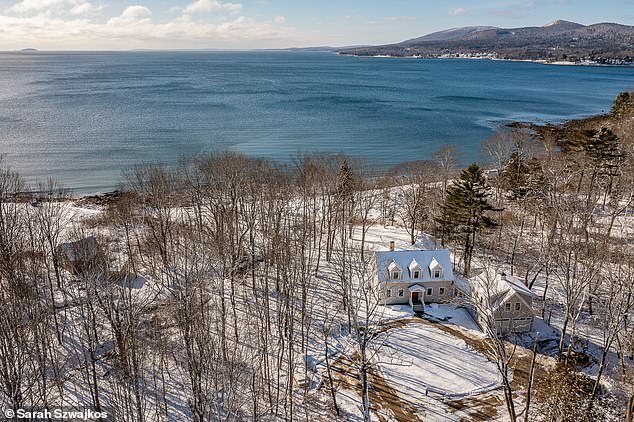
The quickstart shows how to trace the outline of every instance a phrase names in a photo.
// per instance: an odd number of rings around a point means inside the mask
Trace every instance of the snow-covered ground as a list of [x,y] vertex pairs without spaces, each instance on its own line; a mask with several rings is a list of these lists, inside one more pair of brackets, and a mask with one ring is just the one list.
[[456,325],[472,331],[477,335],[483,335],[480,328],[466,309],[448,304],[429,304],[425,309],[425,315],[429,317],[443,322],[443,323]]
[[[458,334],[463,333],[471,338],[484,339],[484,335],[465,309],[449,305],[428,305],[424,316],[435,323],[430,323],[417,318],[408,305],[382,306],[378,318],[389,327],[387,338],[378,352],[378,369],[386,384],[397,393],[398,397],[407,406],[401,411],[412,415],[412,420],[438,421],[469,420],[469,413],[449,407],[448,401],[479,395],[493,394],[500,387],[501,377],[494,363],[462,339]],[[321,329],[328,316],[337,313],[336,275],[331,264],[323,262],[313,288],[316,308],[313,314],[315,331],[307,338],[308,350],[306,360],[315,371],[315,377],[321,377],[325,359],[325,349]],[[365,247],[374,250],[388,247],[390,241],[394,241],[399,249],[423,248],[428,249],[440,248],[441,244],[428,235],[418,235],[416,245],[411,245],[409,234],[402,227],[376,224],[368,229],[365,239]],[[340,387],[338,393],[340,404],[351,420],[359,416],[360,397],[353,388]],[[152,300],[157,294],[154,290],[156,280],[140,277],[128,283],[139,299]],[[75,222],[98,216],[100,210],[68,204],[63,211],[65,220]],[[346,348],[346,330],[342,328],[342,321],[334,322],[331,334],[329,357]],[[552,346],[558,338],[558,333],[540,319],[536,323],[536,331],[540,331],[540,341],[549,340]],[[390,421],[390,409],[385,408],[382,403],[375,403],[382,408],[376,412]],[[558,328],[561,324],[561,313],[555,312],[552,316],[552,325]],[[522,344],[528,347],[532,344],[532,333],[527,335]],[[354,241],[358,243],[361,237],[360,228],[354,230]],[[586,324],[579,328],[578,334],[591,338],[586,332]],[[543,287],[542,280],[538,279],[536,286],[538,294]],[[442,326],[451,326],[457,330],[452,336],[451,330],[443,330]],[[185,403],[184,398],[178,394],[177,401]],[[551,284],[549,296],[557,289]],[[183,415],[188,412],[183,404]],[[500,406],[500,414],[505,411]]]
[[494,364],[481,354],[470,347],[462,340],[452,336],[430,325],[419,323],[414,321],[392,331],[382,353],[385,357],[390,356],[398,358],[395,364],[385,364],[381,365],[384,376],[394,387],[415,399],[431,394],[440,395],[446,398],[457,398],[487,392],[500,386],[501,378]]

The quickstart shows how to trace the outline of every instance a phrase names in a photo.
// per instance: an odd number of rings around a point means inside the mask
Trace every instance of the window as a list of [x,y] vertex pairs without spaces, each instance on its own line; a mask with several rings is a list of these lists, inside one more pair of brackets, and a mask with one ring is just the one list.
[[391,289],[387,289],[386,292],[386,297],[391,297],[392,295],[392,291]]
[[434,270],[434,278],[441,278],[441,270]]
[[521,306],[519,302],[516,302],[515,305],[515,310],[518,311],[519,311]]
[[445,288],[441,287],[439,289],[439,293],[440,295],[444,295],[445,293]]
[[392,274],[392,278],[393,280],[397,280],[400,279],[400,272],[398,271],[394,271]]
[[399,289],[398,291],[398,295],[399,297],[403,297],[404,295],[404,291],[403,289]]
[[506,303],[505,306],[506,311],[509,312],[511,309],[511,305],[510,303]]
[[414,271],[413,276],[414,279],[416,279],[420,278],[420,272],[418,271]]
[[427,295],[429,296],[433,295],[433,288],[427,288]]

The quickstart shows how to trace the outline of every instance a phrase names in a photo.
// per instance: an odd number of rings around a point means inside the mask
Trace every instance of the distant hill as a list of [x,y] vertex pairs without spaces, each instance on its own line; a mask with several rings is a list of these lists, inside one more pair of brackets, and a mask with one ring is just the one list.
[[577,23],[557,20],[541,27],[504,28],[477,26],[451,29],[434,33],[395,44],[347,49],[339,49],[337,53],[345,55],[410,57],[478,57],[523,60],[536,60],[550,62],[576,62],[606,64],[634,64],[634,27],[612,23],[602,23],[586,26]]
[[406,41],[400,44],[407,45],[414,45],[427,42],[446,41],[463,37],[474,33],[497,28],[490,26],[467,26],[469,27],[454,28],[433,33],[421,37]]

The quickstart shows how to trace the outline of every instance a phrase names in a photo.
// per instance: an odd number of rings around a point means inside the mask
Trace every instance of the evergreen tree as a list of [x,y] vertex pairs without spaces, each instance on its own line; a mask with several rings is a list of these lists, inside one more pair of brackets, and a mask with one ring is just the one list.
[[536,198],[540,196],[540,192],[544,182],[544,176],[542,167],[540,161],[534,157],[527,161],[523,154],[519,153],[518,151],[514,151],[499,175],[500,185],[507,192],[510,200],[518,200]]
[[347,203],[352,199],[354,190],[354,186],[355,182],[352,170],[349,165],[347,160],[345,158],[341,165],[337,175],[337,181],[336,190],[337,198],[343,203]]
[[352,169],[345,158],[341,165],[337,175],[336,192],[336,201],[338,208],[338,212],[342,230],[342,234],[346,234],[345,226],[348,225],[348,237],[352,239],[353,223],[353,215],[355,207],[355,193],[357,181]]
[[598,171],[600,176],[617,176],[617,171],[620,165],[624,155],[620,150],[620,139],[610,129],[602,128],[600,132],[594,131],[590,131],[592,136],[589,136],[584,146],[584,150],[586,154],[594,163]]
[[617,96],[614,103],[610,113],[614,117],[620,117],[628,111],[632,107],[634,107],[634,93],[624,92]]
[[621,143],[619,137],[611,130],[604,127],[600,131],[592,129],[578,132],[575,137],[571,140],[568,152],[573,151],[576,153],[576,165],[582,167],[582,176],[579,183],[579,192],[583,179],[583,175],[587,173],[590,177],[587,187],[589,204],[591,194],[594,193],[597,186],[603,190],[605,201],[611,194],[614,178],[620,175],[625,156],[621,148]]
[[494,227],[498,224],[487,215],[490,211],[497,211],[488,201],[492,191],[487,184],[481,169],[475,163],[462,172],[459,178],[448,188],[446,198],[442,208],[442,215],[438,221],[442,228],[443,234],[449,238],[455,238],[464,243],[464,268],[465,276],[469,275],[473,251],[478,235],[485,229]]

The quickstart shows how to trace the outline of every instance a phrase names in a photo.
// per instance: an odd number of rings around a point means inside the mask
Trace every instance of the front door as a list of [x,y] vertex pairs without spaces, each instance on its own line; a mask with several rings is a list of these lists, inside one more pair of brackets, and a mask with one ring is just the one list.
[[419,293],[417,292],[412,292],[412,302],[415,303],[419,301]]

